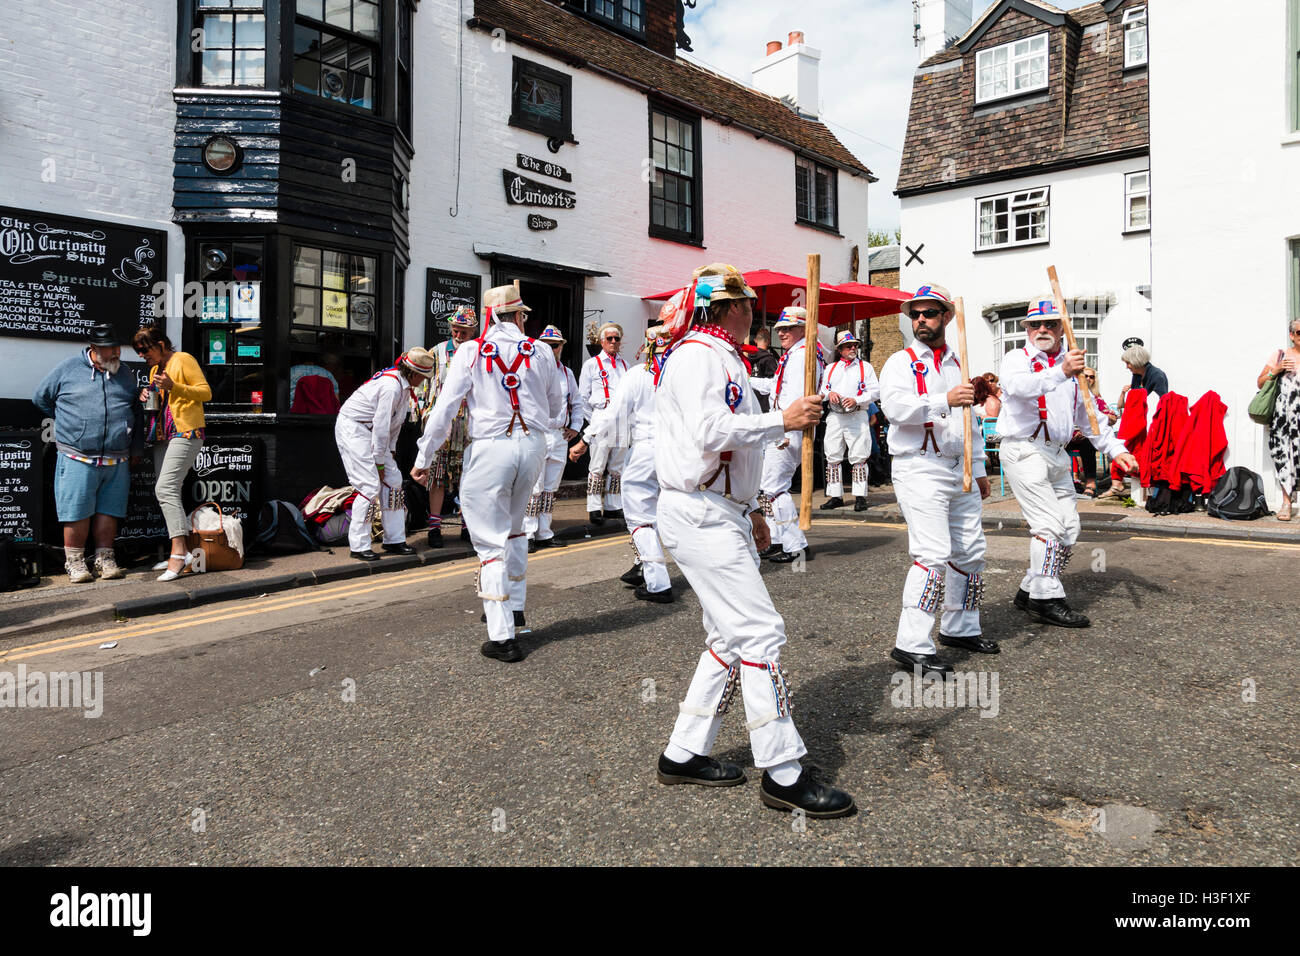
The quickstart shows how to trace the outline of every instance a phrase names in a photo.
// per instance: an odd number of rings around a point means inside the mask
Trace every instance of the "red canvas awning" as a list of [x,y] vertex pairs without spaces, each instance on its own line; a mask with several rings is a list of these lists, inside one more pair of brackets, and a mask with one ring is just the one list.
[[[856,320],[885,315],[898,311],[898,304],[910,297],[909,293],[857,283],[846,283],[839,285],[823,284],[820,288],[819,324],[825,326],[841,325]],[[806,304],[806,278],[765,269],[744,272],[745,280],[758,294],[754,312],[766,316],[777,316],[784,307],[793,305],[802,306]],[[665,301],[680,290],[672,290],[643,297],[645,301]]]

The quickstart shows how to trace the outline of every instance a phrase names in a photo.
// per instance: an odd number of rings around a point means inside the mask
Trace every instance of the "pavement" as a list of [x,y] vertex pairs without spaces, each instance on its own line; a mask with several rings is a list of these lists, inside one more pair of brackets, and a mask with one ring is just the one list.
[[821,776],[855,795],[858,813],[836,821],[803,820],[762,807],[740,701],[726,715],[714,754],[743,766],[749,782],[726,790],[659,785],[653,772],[704,644],[699,602],[674,567],[675,604],[647,606],[616,580],[631,559],[625,535],[608,535],[531,557],[524,661],[509,665],[483,658],[472,557],[131,621],[72,628],[60,637],[0,641],[0,672],[93,673],[103,678],[97,720],[74,707],[0,707],[0,865],[871,865],[1280,866],[1300,855],[1300,752],[1297,748],[1300,600],[1293,585],[1296,544],[1088,531],[1065,578],[1072,602],[1095,622],[1085,631],[1034,624],[1010,604],[1027,556],[1023,532],[990,530],[984,631],[1003,645],[996,657],[944,650],[973,691],[964,701],[928,697],[888,660],[908,558],[905,529],[896,522],[820,515],[809,535],[815,554],[805,565],[764,565],[764,581],[785,622],[794,719]]
[[[184,610],[217,603],[453,561],[473,554],[469,544],[458,539],[459,526],[452,522],[444,532],[445,548],[428,549],[423,533],[413,534],[409,542],[418,550],[415,556],[390,556],[370,564],[349,559],[346,545],[302,554],[250,556],[241,570],[182,576],[174,582],[160,583],[148,562],[136,566],[121,580],[71,586],[64,575],[45,577],[39,586],[0,594],[0,639],[40,633],[55,633],[83,624],[129,619]],[[1300,541],[1300,521],[1285,523],[1269,518],[1248,522],[1229,522],[1198,512],[1182,515],[1154,516],[1139,507],[1126,508],[1115,499],[1078,499],[1082,527],[1086,530],[1180,538],[1218,538],[1283,543]],[[565,496],[556,501],[554,525],[558,537],[570,541],[625,532],[621,523],[612,521],[598,527],[588,524],[584,498]],[[868,512],[853,512],[852,505],[829,512],[818,509],[826,497],[819,491],[813,494],[813,522],[829,517],[878,522],[903,522],[891,485],[870,488]],[[1009,488],[1003,493],[994,475],[992,496],[984,504],[984,524],[987,530],[1020,529],[1027,527]]]

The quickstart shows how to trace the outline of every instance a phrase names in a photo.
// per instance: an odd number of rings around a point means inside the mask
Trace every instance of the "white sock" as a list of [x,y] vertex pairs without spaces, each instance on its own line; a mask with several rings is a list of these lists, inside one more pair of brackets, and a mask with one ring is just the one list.
[[800,762],[796,760],[790,760],[766,769],[767,773],[778,786],[787,787],[793,785],[800,777],[802,770]]
[[84,548],[75,548],[65,547],[65,562],[69,564],[84,563],[85,555]]
[[114,558],[114,548],[96,548],[95,557],[97,561],[107,557],[108,558]]
[[685,763],[697,756],[684,748],[670,742],[664,752],[664,756],[669,760],[676,763]]

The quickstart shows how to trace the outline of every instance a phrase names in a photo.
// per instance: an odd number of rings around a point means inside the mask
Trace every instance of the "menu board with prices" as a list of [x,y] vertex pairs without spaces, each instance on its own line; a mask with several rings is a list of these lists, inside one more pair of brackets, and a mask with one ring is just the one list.
[[42,518],[44,461],[42,457],[43,447],[38,431],[18,431],[14,432],[0,432],[0,537],[7,538],[15,545],[35,547],[38,543]]

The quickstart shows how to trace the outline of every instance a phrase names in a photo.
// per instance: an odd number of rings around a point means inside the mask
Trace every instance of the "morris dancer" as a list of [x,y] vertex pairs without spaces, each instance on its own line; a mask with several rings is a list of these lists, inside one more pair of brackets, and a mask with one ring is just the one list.
[[980,653],[998,653],[999,645],[981,634],[979,610],[984,587],[983,576],[986,544],[982,526],[982,499],[990,494],[981,442],[974,445],[972,473],[978,487],[963,493],[963,417],[959,410],[974,404],[974,386],[962,383],[958,359],[945,341],[945,329],[955,316],[948,291],[939,285],[924,285],[900,307],[910,316],[915,345],[891,356],[881,370],[881,408],[891,424],[888,437],[896,496],[907,525],[912,562],[903,591],[903,605],[891,658],[904,666],[939,675],[950,673],[953,667],[938,659],[931,635],[936,610],[942,610],[939,643]]
[[481,562],[477,584],[490,639],[481,648],[482,655],[513,663],[523,658],[514,630],[524,626],[527,548],[523,527],[524,508],[546,457],[546,430],[564,411],[561,378],[552,351],[523,334],[524,314],[530,311],[513,285],[489,289],[484,297],[484,330],[481,336],[458,349],[447,380],[426,424],[411,477],[422,483],[428,478],[431,459],[448,437],[462,401],[468,401],[471,444],[466,453],[460,497],[473,545]]
[[[799,763],[807,751],[790,715],[790,692],[778,659],[786,631],[763,583],[757,549],[767,545],[769,534],[757,500],[763,443],[818,422],[821,413],[820,396],[791,398],[782,411],[761,412],[736,341],[751,327],[753,292],[735,268],[717,263],[696,272],[696,284],[669,302],[679,307],[668,325],[678,342],[664,362],[655,402],[656,434],[655,464],[661,487],[658,516],[660,538],[700,599],[708,647],[698,663],[667,748],[658,760],[658,778],[663,784],[739,785],[747,779],[738,766],[709,757],[722,720],[740,686],[755,765],[764,769],[759,796],[766,805],[815,817],[843,816],[855,809],[851,796],[817,781]],[[696,302],[708,307],[706,323],[688,331]]]
[[[618,355],[623,332],[618,323],[606,322],[597,330],[597,340],[602,350],[583,364],[579,378],[579,394],[589,419],[594,419],[595,413],[609,404],[623,375],[628,371],[627,363]],[[588,474],[587,507],[592,525],[603,525],[606,518],[622,518],[621,475],[627,449],[603,440],[592,446]]]
[[1064,627],[1088,627],[1089,618],[1069,608],[1060,575],[1081,532],[1070,457],[1066,447],[1077,428],[1096,449],[1109,454],[1122,471],[1135,471],[1139,465],[1100,414],[1098,420],[1100,435],[1093,435],[1077,378],[1085,369],[1084,349],[1062,349],[1063,324],[1054,300],[1044,299],[1032,304],[1024,321],[1029,345],[1004,355],[1000,381],[1004,399],[997,423],[1002,464],[1009,484],[1031,530],[1029,566],[1015,598],[1015,606],[1041,622]]
[[821,392],[828,397],[830,410],[824,440],[824,450],[826,461],[826,502],[821,505],[822,510],[844,507],[842,463],[847,452],[852,471],[852,490],[855,497],[854,511],[859,512],[867,510],[869,468],[868,463],[871,453],[870,405],[880,398],[880,385],[872,365],[858,358],[858,341],[849,330],[837,334],[837,361],[827,370]]
[[629,585],[640,578],[635,591],[636,599],[671,604],[674,598],[663,552],[656,529],[656,520],[659,486],[655,471],[655,443],[654,420],[655,381],[659,370],[659,357],[667,347],[664,327],[658,326],[646,331],[646,361],[632,369],[623,378],[609,406],[596,414],[583,437],[569,452],[570,460],[577,462],[588,446],[606,440],[622,445],[621,431],[631,439],[623,476],[623,493],[627,526],[630,530],[637,565],[622,577]]
[[550,345],[563,378],[564,407],[560,416],[546,432],[547,452],[546,460],[525,510],[524,529],[529,539],[529,554],[540,548],[564,547],[564,543],[551,529],[555,497],[562,478],[568,442],[577,435],[583,424],[583,407],[578,398],[578,384],[572,372],[562,363],[561,354],[566,341],[557,326],[547,325],[537,340]]
[[[806,559],[812,558],[812,551],[798,525],[798,512],[790,492],[793,476],[801,461],[802,430],[790,430],[764,448],[760,495],[765,513],[771,516],[773,544],[763,555],[775,563],[790,563],[802,553]],[[774,326],[784,352],[778,364],[776,376],[771,385],[772,410],[778,411],[789,407],[804,395],[805,332],[806,310],[800,307],[786,307]],[[818,364],[816,387],[820,390],[823,361],[819,344],[816,357]]]
[[[429,510],[427,544],[432,548],[442,548],[441,513],[446,493],[449,489],[458,488],[468,431],[467,407],[463,403],[453,423],[451,434],[446,444],[436,455],[431,467],[432,476],[429,491]],[[451,361],[457,347],[472,339],[478,324],[476,312],[472,306],[460,306],[448,320],[451,338],[432,349],[437,365],[435,376],[417,393],[421,405],[422,421],[426,418],[447,379]],[[462,524],[461,539],[468,540],[466,530]]]
[[435,367],[434,355],[422,348],[413,348],[399,357],[394,366],[377,373],[350,396],[336,418],[335,437],[348,480],[357,493],[352,508],[349,530],[350,557],[369,562],[381,559],[371,548],[372,519],[377,511],[381,513],[385,553],[413,554],[415,549],[406,544],[406,513],[401,471],[394,457],[401,426],[416,408],[415,383],[432,375]]

